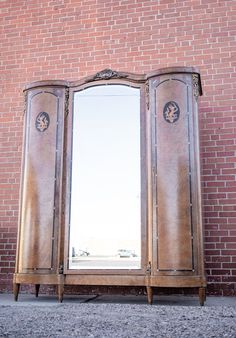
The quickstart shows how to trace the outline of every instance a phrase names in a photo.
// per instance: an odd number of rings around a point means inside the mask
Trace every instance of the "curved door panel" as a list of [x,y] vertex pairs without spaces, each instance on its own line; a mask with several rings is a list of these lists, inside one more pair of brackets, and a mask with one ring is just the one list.
[[62,117],[63,111],[60,107],[60,101],[61,91],[58,89],[44,90],[36,89],[28,93],[28,107],[26,115],[26,130],[24,172],[22,188],[21,222],[19,250],[19,272],[41,271],[46,270],[52,270],[56,252],[55,244],[57,241],[58,233],[55,229],[57,225],[58,211],[59,183],[57,179],[58,171],[60,171],[60,158],[58,140],[61,139],[60,133],[62,129],[63,120]]

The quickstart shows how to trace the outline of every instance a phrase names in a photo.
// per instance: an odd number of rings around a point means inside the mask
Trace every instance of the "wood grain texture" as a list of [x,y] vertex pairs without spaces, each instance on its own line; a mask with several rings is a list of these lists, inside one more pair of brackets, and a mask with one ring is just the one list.
[[[18,272],[26,272],[30,270],[47,270],[51,272],[55,270],[56,250],[58,234],[58,212],[59,208],[58,201],[59,192],[60,188],[58,183],[61,167],[60,159],[58,156],[60,148],[59,141],[61,142],[61,130],[58,126],[63,121],[62,116],[64,113],[60,104],[60,100],[64,100],[60,89],[48,88],[42,89],[38,88],[29,92],[28,97],[28,105],[26,123],[26,133],[22,190],[22,197],[20,227],[19,254],[19,261]],[[49,118],[47,129],[41,131],[36,128],[37,120],[40,113],[46,113]]]
[[[158,237],[158,270],[192,270],[191,208],[190,166],[189,157],[189,137],[188,114],[188,100],[187,85],[179,80],[169,78],[167,81],[160,82],[156,89],[156,155],[157,161],[156,165],[157,187],[157,229]],[[179,110],[179,118],[176,122],[170,123],[165,120],[163,114],[164,109],[168,102],[174,102],[178,104]]]

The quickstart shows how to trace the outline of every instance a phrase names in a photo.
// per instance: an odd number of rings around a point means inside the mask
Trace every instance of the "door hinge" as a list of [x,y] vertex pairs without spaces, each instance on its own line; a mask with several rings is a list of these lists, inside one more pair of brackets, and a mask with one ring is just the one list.
[[150,260],[147,266],[146,273],[147,275],[151,275],[151,263]]

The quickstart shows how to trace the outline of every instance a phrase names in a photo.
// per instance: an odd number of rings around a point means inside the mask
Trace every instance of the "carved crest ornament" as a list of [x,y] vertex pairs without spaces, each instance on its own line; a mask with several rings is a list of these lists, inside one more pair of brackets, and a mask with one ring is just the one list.
[[97,73],[93,78],[93,80],[101,80],[116,79],[123,78],[127,77],[127,75],[122,73],[117,72],[110,69],[105,69],[100,72]]
[[36,129],[40,132],[43,132],[48,129],[50,123],[50,119],[48,113],[44,112],[40,112],[37,116],[36,118],[35,125]]
[[164,107],[163,112],[164,119],[169,123],[174,123],[179,119],[180,111],[179,107],[177,103],[173,101],[169,101],[171,102],[167,102]]
[[193,86],[193,93],[196,100],[197,100],[200,94],[199,76],[198,74],[192,74]]

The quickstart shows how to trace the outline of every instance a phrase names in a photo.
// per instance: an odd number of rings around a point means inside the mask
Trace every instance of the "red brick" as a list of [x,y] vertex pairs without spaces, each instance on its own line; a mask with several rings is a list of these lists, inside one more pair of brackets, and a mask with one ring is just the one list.
[[212,256],[212,261],[215,262],[230,262],[230,257],[228,256],[217,256],[219,257],[214,256],[213,258]]
[[236,276],[223,276],[222,278],[222,282],[229,283],[236,283]]
[[212,270],[212,274],[215,275],[226,275],[230,274],[230,270],[228,269],[221,269],[217,270]]
[[234,263],[222,263],[222,267],[227,269],[227,268],[231,269],[235,269],[236,272],[236,264]]
[[[227,242],[226,244],[226,248],[229,249],[236,249],[236,243],[235,242],[231,243],[232,242]],[[233,255],[236,255],[236,250],[234,254],[233,252]]]
[[[236,252],[235,243],[233,243],[234,248],[233,249],[223,250],[222,251],[222,255],[236,256]],[[230,245],[231,245],[231,243],[227,244]]]
[[208,269],[220,269],[221,267],[221,263],[217,263],[209,262],[210,263],[205,263],[205,268]]

